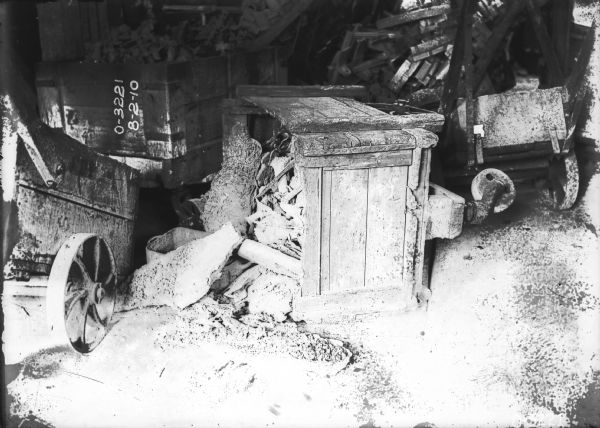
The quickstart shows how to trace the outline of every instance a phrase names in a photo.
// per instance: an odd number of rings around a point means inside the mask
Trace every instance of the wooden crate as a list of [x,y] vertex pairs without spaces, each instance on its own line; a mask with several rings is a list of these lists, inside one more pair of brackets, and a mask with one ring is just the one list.
[[69,135],[102,153],[113,155],[130,156],[161,160],[181,157],[189,151],[216,145],[220,147],[221,127],[220,103],[222,99],[233,93],[235,85],[251,83],[276,83],[282,78],[275,48],[255,53],[205,58],[189,62],[135,65],[129,64],[41,63],[38,67],[36,81],[39,109],[44,122],[53,127],[60,127]]
[[276,118],[293,136],[296,161],[303,178],[306,197],[304,241],[302,258],[303,278],[301,297],[294,302],[294,314],[300,319],[328,319],[401,309],[415,302],[414,297],[422,288],[423,254],[426,236],[430,153],[438,138],[431,131],[412,127],[418,123],[437,128],[444,119],[438,115],[392,116],[348,98],[296,98],[244,97],[245,101]]

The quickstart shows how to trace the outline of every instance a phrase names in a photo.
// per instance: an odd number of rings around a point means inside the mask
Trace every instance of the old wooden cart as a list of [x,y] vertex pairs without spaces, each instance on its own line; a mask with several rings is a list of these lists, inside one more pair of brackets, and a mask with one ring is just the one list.
[[132,266],[132,236],[138,196],[137,171],[115,160],[97,153],[57,130],[53,130],[38,121],[29,122],[27,127],[10,107],[6,106],[16,127],[3,144],[5,175],[3,190],[9,209],[3,213],[3,229],[13,234],[4,238],[13,245],[4,268],[4,294],[45,297],[47,317],[51,332],[61,342],[67,342],[78,352],[89,352],[97,346],[106,334],[113,311],[119,280],[130,273]]

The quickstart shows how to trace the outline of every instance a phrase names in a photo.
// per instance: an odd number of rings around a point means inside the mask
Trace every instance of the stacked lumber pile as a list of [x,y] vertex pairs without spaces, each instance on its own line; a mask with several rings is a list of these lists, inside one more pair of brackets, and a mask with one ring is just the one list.
[[266,144],[257,178],[258,192],[256,198],[256,211],[246,219],[251,227],[251,233],[255,240],[296,259],[300,259],[302,248],[303,224],[303,211],[305,203],[301,177],[298,170],[294,168],[295,163],[289,152],[290,138],[289,134],[283,133],[270,139]]
[[[414,100],[427,99],[439,99],[444,80],[449,70],[457,24],[455,11],[444,0],[430,0],[415,7],[388,14],[376,20],[373,28],[357,25],[346,33],[340,49],[334,57],[329,69],[329,81],[334,84],[368,84],[371,96],[376,101],[388,101],[411,96]],[[495,20],[502,15],[505,8],[503,0],[478,0],[473,18],[473,34],[474,54],[485,49],[485,45],[491,34],[490,28]],[[428,102],[415,102],[422,105]]]

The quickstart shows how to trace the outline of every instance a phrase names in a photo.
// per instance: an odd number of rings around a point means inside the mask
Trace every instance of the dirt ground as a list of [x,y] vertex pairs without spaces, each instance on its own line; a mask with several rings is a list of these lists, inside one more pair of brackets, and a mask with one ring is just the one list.
[[600,243],[600,176],[596,170],[575,210],[556,213],[542,192],[521,192],[514,206],[482,226],[466,228],[458,239],[439,242],[432,280],[433,296],[427,308],[336,325],[308,325],[276,322],[271,316],[258,314],[237,317],[229,307],[207,299],[183,311],[165,307],[119,312],[107,339],[90,355],[80,355],[45,341],[43,300],[12,299],[5,302],[6,329],[3,336],[10,406],[15,421],[26,419],[34,426],[76,427],[289,426],[411,427],[427,421],[438,426],[554,426],[600,424]]

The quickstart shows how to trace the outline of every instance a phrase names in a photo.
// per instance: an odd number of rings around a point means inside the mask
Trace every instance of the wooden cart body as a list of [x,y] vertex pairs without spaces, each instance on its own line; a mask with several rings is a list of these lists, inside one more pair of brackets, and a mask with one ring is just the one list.
[[[499,94],[480,96],[474,100],[474,112],[475,134],[482,148],[481,159],[486,164],[518,159],[547,158],[555,154],[565,153],[570,150],[571,145],[567,138],[569,136],[567,126],[568,115],[565,106],[566,93],[563,87],[525,91],[512,91]],[[464,137],[466,130],[466,107],[464,102],[460,102],[454,119]],[[457,152],[463,154],[463,160],[466,164],[467,149],[466,138],[457,135],[459,147]]]
[[[13,223],[17,229],[16,244],[4,268],[5,279],[28,280],[33,277],[47,276],[50,272],[54,257],[70,236],[77,233],[93,233],[105,239],[114,253],[118,276],[123,277],[132,271],[133,231],[138,195],[138,172],[119,162],[97,153],[62,133],[40,123],[29,130],[36,147],[33,157],[30,149],[20,140],[12,147],[16,152],[16,161]],[[51,184],[39,172],[40,161],[53,176]]]
[[246,120],[248,114],[267,115],[275,119],[278,125],[293,136],[293,153],[303,179],[306,197],[304,242],[302,259],[303,275],[301,297],[294,302],[294,314],[301,319],[324,319],[401,309],[413,303],[415,295],[421,290],[424,261],[423,253],[427,233],[430,151],[438,139],[432,131],[438,131],[444,119],[438,114],[394,116],[348,98],[330,97],[271,97],[249,96],[236,104],[230,104],[226,110],[225,125]]

